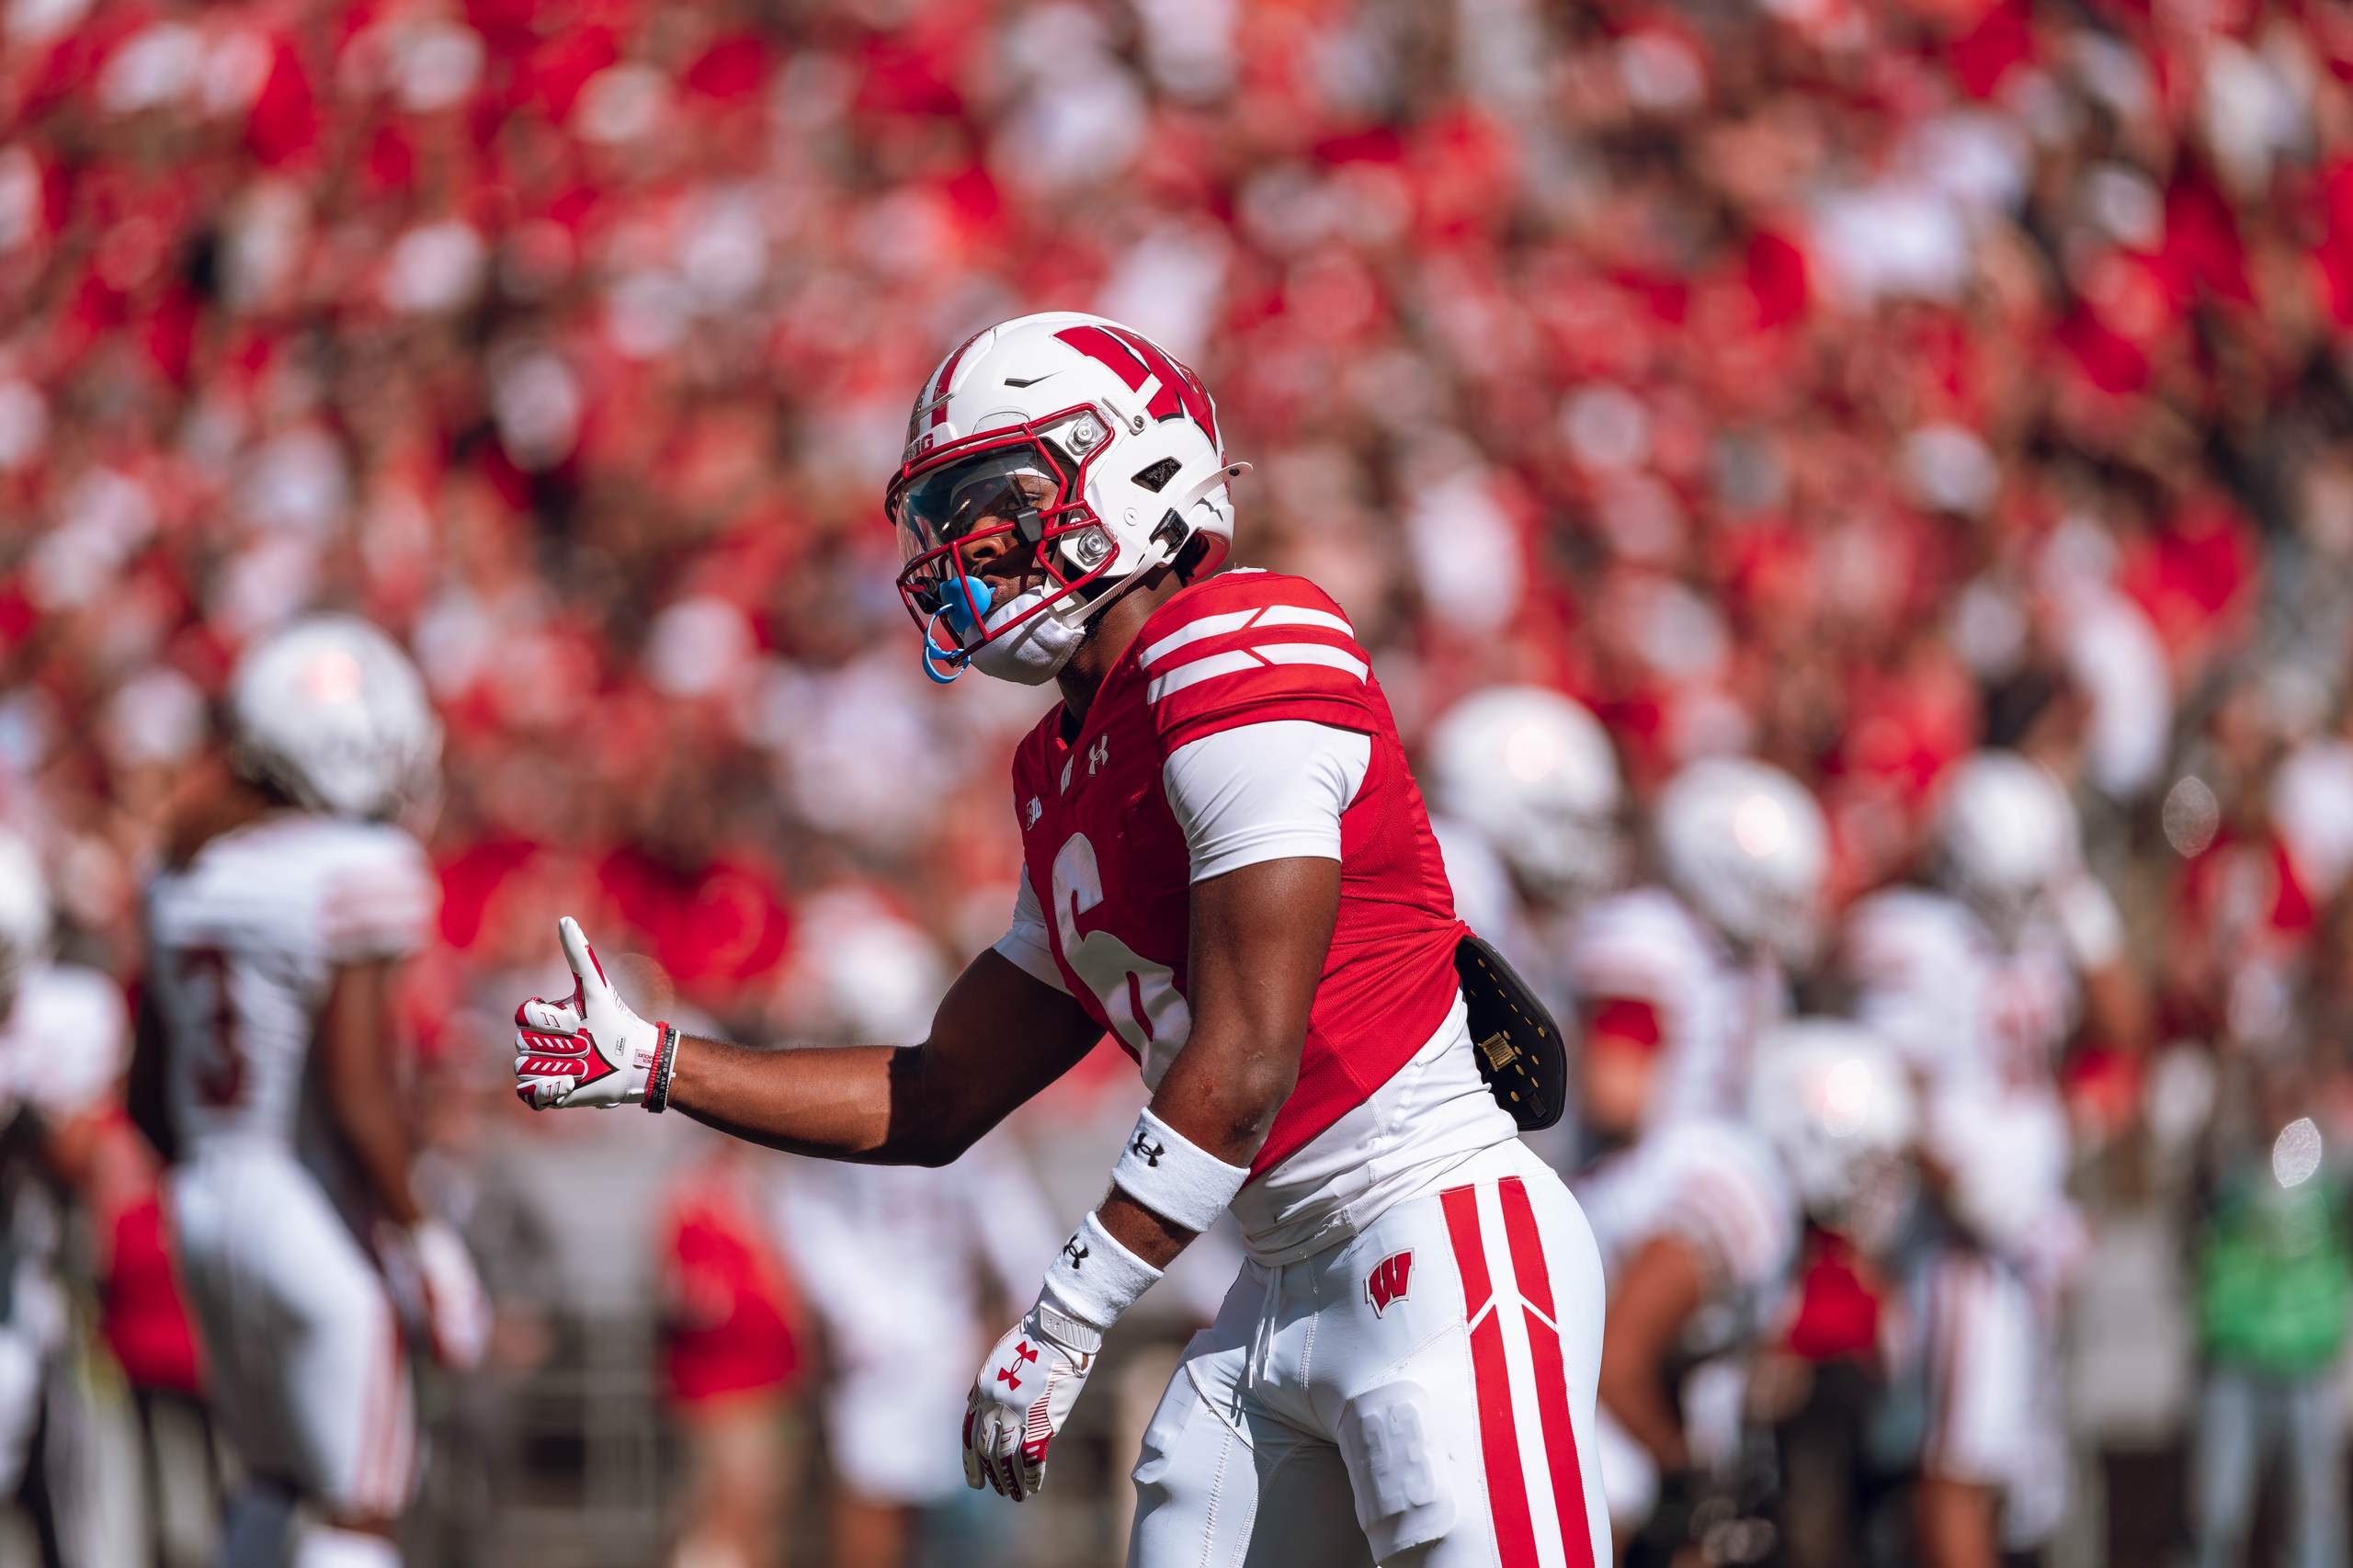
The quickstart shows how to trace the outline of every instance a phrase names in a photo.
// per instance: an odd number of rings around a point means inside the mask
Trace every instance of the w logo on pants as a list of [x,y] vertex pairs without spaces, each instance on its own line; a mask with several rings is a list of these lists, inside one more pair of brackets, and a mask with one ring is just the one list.
[[1407,1292],[1413,1259],[1411,1248],[1384,1257],[1370,1270],[1366,1282],[1366,1298],[1379,1317],[1392,1301],[1404,1298]]

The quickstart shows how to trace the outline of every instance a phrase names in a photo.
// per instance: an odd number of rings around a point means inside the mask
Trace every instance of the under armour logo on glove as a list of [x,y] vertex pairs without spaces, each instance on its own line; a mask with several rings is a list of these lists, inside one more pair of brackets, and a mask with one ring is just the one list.
[[1096,1358],[1100,1337],[1084,1350],[1063,1340],[1045,1320],[1052,1315],[1034,1309],[995,1346],[968,1397],[963,1431],[963,1463],[968,1485],[988,1487],[1017,1502],[1034,1494],[1040,1487],[1050,1442],[1069,1412]]
[[1080,1244],[1075,1236],[1066,1243],[1063,1250],[1063,1255],[1070,1258],[1074,1267],[1082,1267],[1085,1259],[1089,1256],[1089,1249]]
[[[1017,1374],[1019,1369],[1016,1365],[997,1369],[996,1380],[1006,1384],[1009,1390],[1017,1391],[1022,1381]],[[1026,1339],[1019,1343],[1012,1353],[1015,1362],[1035,1363],[1039,1358],[1039,1352],[1031,1347]]]
[[1146,1133],[1140,1130],[1136,1134],[1131,1146],[1132,1152],[1145,1160],[1148,1167],[1156,1168],[1163,1154],[1166,1152],[1164,1144],[1150,1142]]

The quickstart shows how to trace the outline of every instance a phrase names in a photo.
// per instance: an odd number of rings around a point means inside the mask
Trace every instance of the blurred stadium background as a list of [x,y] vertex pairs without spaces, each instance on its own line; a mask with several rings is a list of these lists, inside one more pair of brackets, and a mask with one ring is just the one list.
[[[1153,333],[1202,372],[1241,457],[1241,559],[1313,575],[1351,611],[1411,738],[1466,690],[1525,679],[1578,695],[1608,724],[1640,801],[1683,758],[1747,748],[1798,773],[1830,814],[1842,900],[1911,865],[1940,775],[1980,744],[2020,747],[2066,780],[2154,1002],[2145,1040],[2081,1040],[2067,1081],[2091,1253],[2065,1333],[2073,1504],[2054,1563],[2154,1563],[2177,1544],[2200,1364],[2191,1279],[2203,1170],[2269,1150],[2272,1126],[2219,1115],[2252,1048],[2289,1053],[2334,1159],[2349,1127],[2345,965],[2353,850],[2353,13],[2320,1],[1266,0],[1079,3],[7,0],[0,11],[0,818],[38,843],[59,898],[62,954],[139,983],[138,890],[167,803],[212,751],[209,708],[238,651],[305,608],[356,609],[415,652],[447,725],[439,936],[404,1002],[440,1202],[467,1225],[502,1307],[492,1369],[432,1394],[437,1452],[412,1562],[615,1566],[660,1561],[698,1505],[690,1456],[734,1452],[783,1481],[793,1564],[829,1562],[823,1405],[850,1335],[810,1309],[790,1195],[823,1179],[665,1120],[525,1114],[506,1082],[511,998],[556,983],[553,917],[575,911],[652,993],[748,1040],[816,1039],[919,1021],[950,966],[1001,931],[1015,859],[1000,769],[1042,699],[983,681],[942,694],[920,678],[879,505],[912,393],[947,344],[1021,308],[1096,308]],[[177,1562],[202,1560],[195,1428],[161,1422],[167,1484],[147,1489],[130,1412],[189,1372],[138,1337],[137,1232],[154,1221],[138,1172],[116,1173],[71,1213],[48,1484],[79,1504],[85,1563],[140,1562],[136,1517],[162,1499]],[[941,1492],[925,1562],[1114,1562],[1133,1431],[1200,1296],[1161,1290],[1038,1506]],[[1035,1173],[1055,1224],[1089,1199],[1141,1091],[1104,1052],[1013,1125],[1001,1156]],[[1011,1283],[940,1333],[992,1336]],[[582,1215],[617,1204],[631,1243],[593,1242]],[[950,1187],[906,1199],[952,1233]],[[750,1398],[759,1432],[711,1437]]]

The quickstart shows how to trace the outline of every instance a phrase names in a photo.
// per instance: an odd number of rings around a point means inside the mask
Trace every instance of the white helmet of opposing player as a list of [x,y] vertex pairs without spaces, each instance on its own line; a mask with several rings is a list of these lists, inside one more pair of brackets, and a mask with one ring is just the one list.
[[1754,759],[1720,757],[1693,762],[1669,781],[1656,808],[1655,833],[1663,869],[1669,882],[1717,929],[1738,946],[1768,948],[1793,964],[1809,961],[1817,938],[1828,862],[1828,834],[1825,819],[1811,793],[1788,773]]
[[806,989],[801,993],[807,1028],[822,1037],[860,1043],[887,1043],[920,1041],[927,1032],[938,1003],[952,979],[937,944],[926,931],[890,912],[870,895],[849,892],[822,895],[808,909],[797,941],[803,949],[793,965]]
[[1846,1020],[1812,1017],[1785,1022],[1766,1032],[1752,1055],[1749,1118],[1774,1147],[1812,1218],[1872,1251],[1884,1244],[1900,1221],[1913,1191],[1911,1152],[1919,1130],[1919,1113],[1913,1089],[1896,1055],[1870,1029]]
[[1623,799],[1619,765],[1608,733],[1588,710],[1556,691],[1515,684],[1482,689],[1452,706],[1433,728],[1429,744],[1429,785],[1436,808],[1480,832],[1532,892],[1561,904],[1574,903],[1609,888],[1620,877],[1624,847],[1617,819]]
[[[900,592],[924,635],[925,669],[938,680],[951,679],[968,661],[1006,678],[1035,683],[1057,672],[1118,583],[1138,581],[1154,567],[1180,561],[1189,574],[1213,571],[1229,548],[1234,520],[1226,482],[1247,467],[1225,460],[1213,403],[1196,374],[1142,335],[1097,315],[1050,311],[987,327],[948,355],[926,381],[911,415],[901,468],[886,492],[885,507],[901,541]],[[1043,579],[1007,597],[982,569],[1009,565]]]
[[0,828],[0,1019],[6,1016],[28,971],[47,959],[51,937],[51,894],[39,856],[29,842],[16,834]]
[[278,788],[305,807],[351,818],[383,818],[430,790],[441,733],[416,669],[380,629],[352,616],[324,615],[304,619],[272,635],[240,660],[227,698],[231,757],[242,775]]
[[2006,941],[2014,936],[2062,881],[2081,866],[2080,825],[2073,804],[2057,780],[2041,767],[2013,752],[1984,750],[1958,764],[1946,782],[1939,808],[1937,835],[1948,884]]

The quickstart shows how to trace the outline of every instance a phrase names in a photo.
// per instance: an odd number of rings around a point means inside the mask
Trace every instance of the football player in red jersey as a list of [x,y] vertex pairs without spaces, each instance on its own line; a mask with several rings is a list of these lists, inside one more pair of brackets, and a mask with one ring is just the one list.
[[1095,316],[1052,312],[987,328],[948,355],[920,393],[887,506],[907,556],[899,580],[935,679],[967,667],[1063,694],[1015,754],[1011,801],[1025,843],[1021,888],[1006,935],[962,971],[921,1044],[765,1051],[689,1038],[633,1015],[608,986],[576,924],[560,926],[576,991],[517,1009],[517,1091],[532,1105],[671,1106],[736,1136],[813,1156],[944,1164],[1079,1060],[1108,1029],[1137,1061],[1151,1094],[1097,1206],[1069,1236],[1030,1310],[983,1362],[963,1418],[967,1480],[1020,1500],[1039,1488],[1049,1449],[1112,1324],[1191,1239],[1231,1208],[1249,1257],[1215,1323],[1192,1343],[1144,1438],[1130,1562],[1584,1568],[1611,1561],[1591,1441],[1604,1293],[1595,1241],[1575,1203],[1483,1080],[1456,963],[1464,931],[1385,699],[1342,608],[1303,579],[1223,566],[1233,519],[1214,406],[1196,377],[1145,336]]

